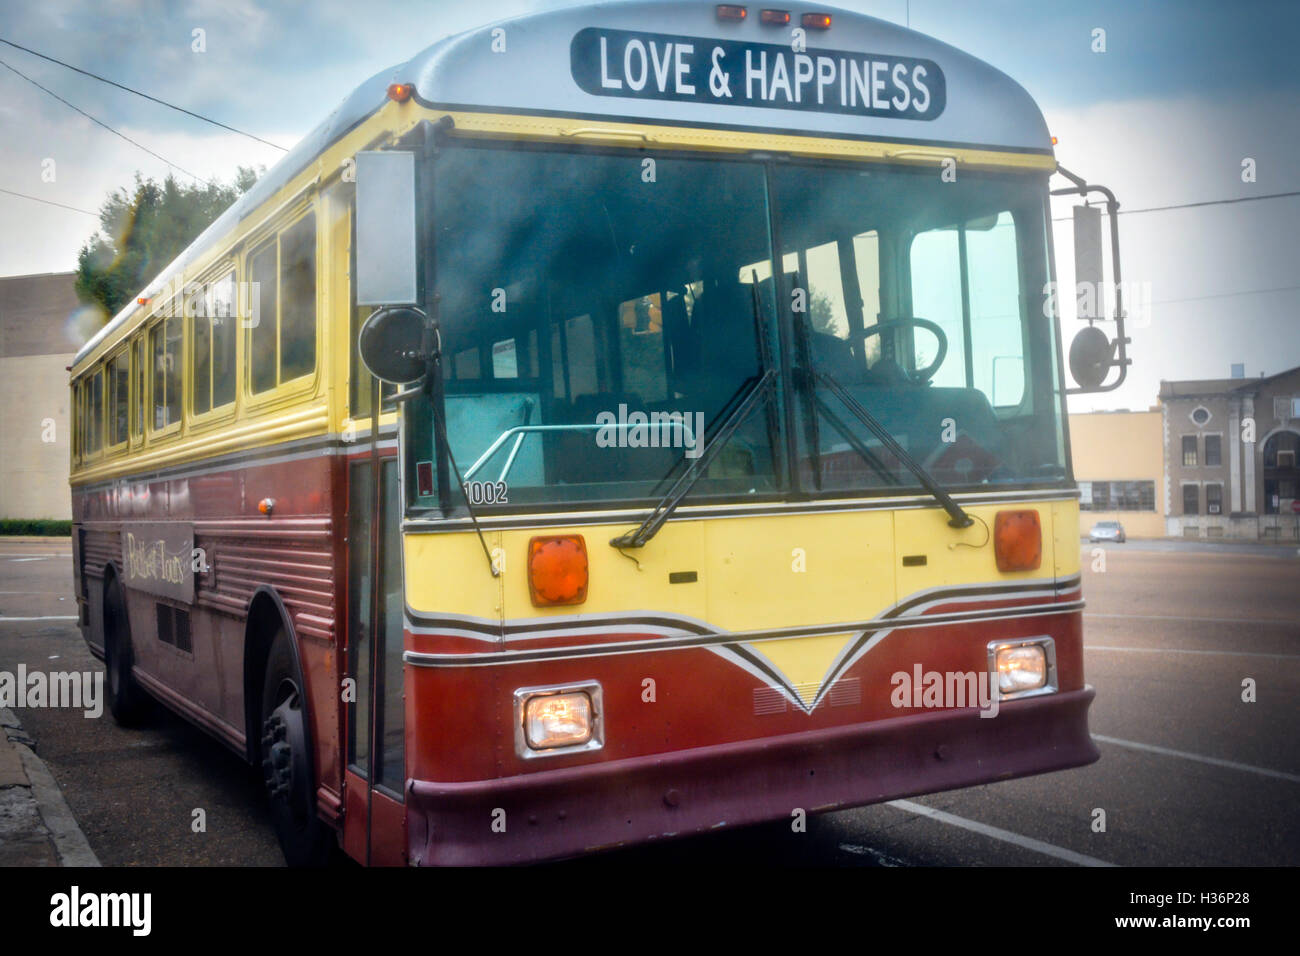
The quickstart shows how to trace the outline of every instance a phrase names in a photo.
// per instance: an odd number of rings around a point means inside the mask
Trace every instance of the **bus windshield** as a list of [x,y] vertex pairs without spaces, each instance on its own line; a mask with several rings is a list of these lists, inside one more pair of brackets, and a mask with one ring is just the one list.
[[[793,479],[806,494],[916,492],[919,482],[828,389],[827,376],[854,397],[937,480],[951,489],[1060,481],[1065,472],[1053,323],[1042,310],[1048,273],[1044,191],[1039,178],[962,174],[956,183],[942,181],[937,171],[763,162],[755,160],[452,145],[434,159],[430,207],[442,342],[446,429],[453,457],[477,504],[517,508],[645,502],[660,496],[700,452],[717,427],[763,372],[763,356],[779,367],[785,340],[791,365],[820,374],[793,376],[804,388],[771,389],[720,449],[690,493],[691,500],[783,497]],[[428,401],[412,402],[411,464],[436,461]],[[412,482],[412,505],[437,507],[437,491],[425,480]],[[773,287],[773,228],[781,240],[782,284]],[[798,468],[787,467],[789,443],[796,449]]]

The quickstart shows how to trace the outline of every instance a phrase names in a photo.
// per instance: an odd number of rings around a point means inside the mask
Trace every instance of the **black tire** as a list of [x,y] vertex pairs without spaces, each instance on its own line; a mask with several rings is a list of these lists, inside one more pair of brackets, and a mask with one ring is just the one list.
[[121,588],[116,578],[111,578],[107,584],[103,610],[105,659],[109,708],[118,725],[129,727],[137,726],[145,720],[151,709],[150,698],[132,676],[133,657],[129,621]]
[[273,638],[267,660],[261,700],[260,753],[263,781],[267,793],[272,822],[288,866],[322,866],[330,862],[337,842],[334,834],[316,814],[316,790],[309,741],[309,726],[303,682],[285,631],[280,627]]

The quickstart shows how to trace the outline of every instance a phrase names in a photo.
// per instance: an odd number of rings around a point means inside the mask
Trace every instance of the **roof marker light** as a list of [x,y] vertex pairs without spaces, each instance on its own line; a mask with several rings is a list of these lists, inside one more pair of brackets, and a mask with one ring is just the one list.
[[791,15],[788,11],[769,9],[764,9],[761,13],[761,22],[765,24],[782,26],[787,25],[791,22]]
[[719,4],[716,9],[718,20],[744,21],[747,16],[747,10],[745,6],[726,4]]
[[401,103],[408,101],[411,97],[413,92],[413,88],[412,84],[406,83],[393,83],[388,86],[387,91],[388,98],[396,102]]
[[830,29],[832,18],[831,14],[825,13],[804,13],[801,19],[802,25],[806,28],[823,30]]

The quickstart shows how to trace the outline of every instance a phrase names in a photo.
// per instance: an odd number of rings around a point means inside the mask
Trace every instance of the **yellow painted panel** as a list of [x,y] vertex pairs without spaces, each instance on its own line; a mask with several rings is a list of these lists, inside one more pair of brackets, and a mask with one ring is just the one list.
[[[591,527],[506,530],[500,533],[506,568],[502,579],[506,619],[510,620],[645,610],[679,614],[703,620],[706,610],[705,593],[710,571],[703,561],[703,521],[684,521],[667,523],[644,548],[626,550],[635,561],[608,545],[610,539],[634,527],[636,523]],[[589,585],[587,602],[578,606],[536,607],[532,604],[528,583],[527,554],[529,539],[535,535],[554,535],[579,534],[584,537],[589,563]],[[668,580],[671,572],[697,571],[697,582],[673,584]]]
[[894,601],[894,554],[891,513],[881,511],[725,519],[710,522],[705,530],[707,575],[709,622],[732,631],[834,623],[872,618]]
[[1078,574],[1080,570],[1080,545],[1078,534],[1080,523],[1078,502],[1075,500],[1052,503],[1052,516],[1054,535],[1054,562],[1055,574],[1058,579],[1068,578]]
[[796,689],[805,704],[810,704],[816,696],[833,661],[843,648],[855,637],[857,632],[827,635],[759,642],[752,646],[776,666]]
[[[974,506],[964,509],[977,521],[970,528],[959,530],[948,527],[948,514],[939,508],[903,510],[894,513],[895,532],[898,543],[898,599],[902,601],[919,591],[936,587],[1018,580],[1049,579],[1055,574],[1052,505],[1039,503],[1011,503],[1005,506],[989,505]],[[997,567],[992,535],[997,510],[1038,510],[1043,537],[1042,563],[1038,571],[1000,572]],[[923,565],[903,567],[903,557],[923,554],[927,562]]]
[[[405,563],[404,568],[407,603],[415,610],[430,613],[458,614],[491,619],[501,619],[501,589],[499,580],[493,577],[477,536],[472,532],[464,533],[406,534],[404,547]],[[500,535],[495,532],[484,532],[490,550],[500,545]]]

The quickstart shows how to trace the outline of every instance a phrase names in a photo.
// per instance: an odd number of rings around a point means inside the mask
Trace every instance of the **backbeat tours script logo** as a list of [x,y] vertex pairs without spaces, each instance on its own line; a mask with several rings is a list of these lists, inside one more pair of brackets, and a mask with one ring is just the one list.
[[185,564],[189,559],[190,555],[172,554],[167,551],[164,541],[139,541],[129,531],[126,535],[127,544],[124,554],[127,565],[128,578],[134,582],[141,580],[153,580],[178,585],[183,584],[185,576]]

